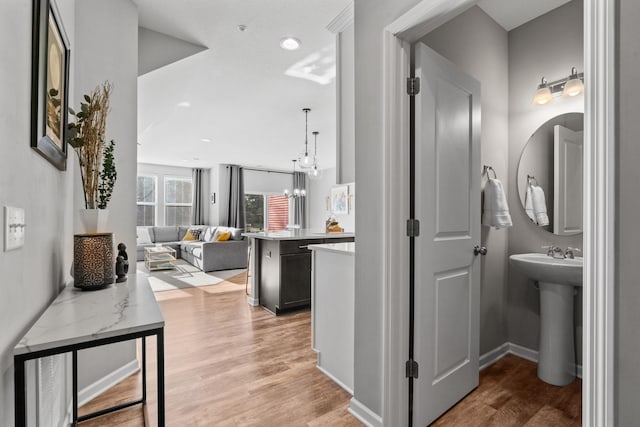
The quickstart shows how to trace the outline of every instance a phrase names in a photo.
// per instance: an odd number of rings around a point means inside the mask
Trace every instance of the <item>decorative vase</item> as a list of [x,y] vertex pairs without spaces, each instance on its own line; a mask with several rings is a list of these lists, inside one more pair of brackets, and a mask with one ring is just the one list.
[[74,261],[73,265],[74,281],[74,287],[85,290],[93,290],[102,289],[112,284],[115,280],[114,267],[114,260],[113,237],[113,233],[92,233],[88,234],[78,234],[74,235]]
[[109,211],[105,209],[81,209],[79,212],[81,221],[84,227],[86,233],[98,233],[106,231],[106,227],[108,218]]

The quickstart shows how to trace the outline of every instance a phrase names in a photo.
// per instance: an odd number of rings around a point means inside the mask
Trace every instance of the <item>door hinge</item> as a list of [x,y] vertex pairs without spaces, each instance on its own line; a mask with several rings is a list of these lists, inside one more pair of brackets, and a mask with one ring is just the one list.
[[417,379],[418,377],[418,364],[415,360],[411,359],[406,362],[406,377],[408,378],[412,378]]
[[420,233],[420,224],[419,220],[415,219],[410,219],[408,220],[407,221],[407,236],[410,237],[418,237]]
[[420,79],[417,77],[408,77],[407,80],[407,91],[408,95],[413,96],[419,94],[420,90]]

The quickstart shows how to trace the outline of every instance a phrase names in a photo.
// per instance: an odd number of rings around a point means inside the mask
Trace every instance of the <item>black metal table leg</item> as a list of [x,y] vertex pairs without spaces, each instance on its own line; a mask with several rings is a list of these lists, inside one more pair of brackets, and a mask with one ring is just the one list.
[[18,357],[14,357],[14,377],[15,411],[15,427],[25,427],[27,417],[26,398],[25,375],[25,360]]
[[157,397],[158,427],[164,427],[165,423],[164,378],[164,345],[163,328],[158,330],[157,337]]
[[147,337],[143,336],[141,346],[142,344],[142,403],[146,403],[147,390],[146,387],[147,382],[146,377],[146,338]]
[[77,350],[73,350],[72,353],[72,415],[72,426],[76,426],[78,421],[78,380],[77,357]]

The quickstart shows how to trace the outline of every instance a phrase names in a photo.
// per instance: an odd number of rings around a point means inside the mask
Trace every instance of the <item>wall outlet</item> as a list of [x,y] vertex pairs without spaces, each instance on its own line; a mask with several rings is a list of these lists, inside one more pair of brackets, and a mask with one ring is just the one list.
[[25,216],[24,209],[6,206],[4,208],[4,250],[7,251],[18,249],[24,245],[26,224],[25,223]]

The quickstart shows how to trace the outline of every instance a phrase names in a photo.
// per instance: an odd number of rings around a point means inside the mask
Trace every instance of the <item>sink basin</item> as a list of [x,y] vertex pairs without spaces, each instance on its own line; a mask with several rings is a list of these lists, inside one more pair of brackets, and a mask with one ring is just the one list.
[[573,324],[575,287],[582,287],[582,281],[583,259],[579,257],[572,259],[556,259],[540,253],[510,255],[510,264],[523,273],[538,283],[540,302],[540,333],[538,370],[538,377],[547,383],[559,386],[567,385],[574,381],[576,373],[575,358],[574,329]]
[[510,255],[510,263],[517,269],[532,279],[542,282],[554,283],[563,285],[582,286],[582,280],[583,260],[580,256],[573,259],[556,259],[540,253],[525,253],[525,254]]

